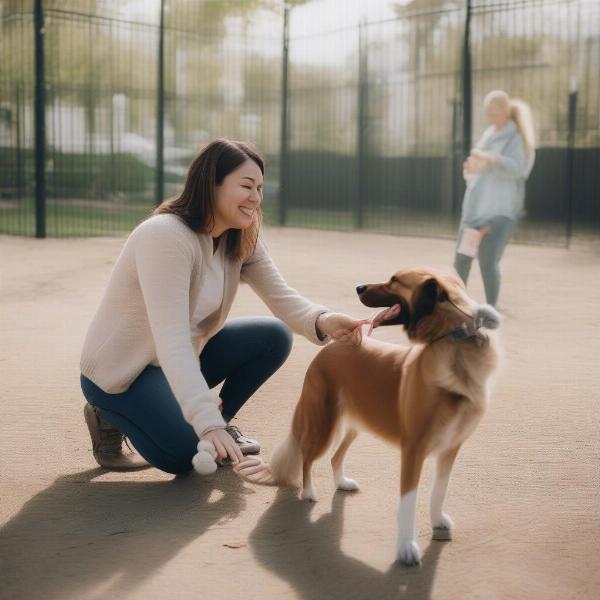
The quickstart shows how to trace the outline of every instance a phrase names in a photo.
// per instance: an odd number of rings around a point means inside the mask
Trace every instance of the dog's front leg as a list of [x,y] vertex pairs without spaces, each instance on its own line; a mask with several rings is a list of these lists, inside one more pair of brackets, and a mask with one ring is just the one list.
[[436,473],[434,486],[431,495],[430,510],[431,522],[433,530],[433,534],[432,539],[440,541],[450,541],[452,532],[453,524],[452,520],[449,515],[443,512],[443,505],[445,498],[452,468],[459,449],[458,447],[438,455],[437,460]]
[[421,553],[416,540],[416,530],[415,517],[418,485],[424,460],[424,454],[411,447],[403,447],[401,459],[401,474],[400,497],[398,520],[399,531],[398,535],[397,560],[406,565],[416,565],[421,563]]

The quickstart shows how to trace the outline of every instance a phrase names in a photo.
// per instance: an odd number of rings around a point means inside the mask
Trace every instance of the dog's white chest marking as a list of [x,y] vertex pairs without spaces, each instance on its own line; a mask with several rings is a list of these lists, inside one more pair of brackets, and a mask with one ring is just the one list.
[[436,362],[431,374],[431,380],[438,387],[458,395],[466,397],[473,404],[484,410],[487,406],[489,398],[490,376],[494,370],[496,361],[495,357],[496,351],[492,347],[483,354],[473,357],[462,357],[457,353],[452,358]]
[[448,422],[444,424],[443,428],[432,439],[429,448],[432,453],[439,454],[455,448],[463,443],[472,433],[476,427],[482,413],[478,409],[473,410],[473,403],[469,400],[467,405],[457,411],[456,415]]

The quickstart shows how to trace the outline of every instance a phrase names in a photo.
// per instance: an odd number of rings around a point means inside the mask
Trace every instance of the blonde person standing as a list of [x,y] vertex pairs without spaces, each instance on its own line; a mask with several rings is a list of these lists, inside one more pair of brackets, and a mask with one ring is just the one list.
[[500,275],[499,262],[517,221],[523,213],[525,192],[525,182],[533,166],[535,155],[534,129],[530,109],[524,101],[510,98],[504,91],[491,91],[485,98],[483,104],[486,118],[490,124],[463,165],[463,172],[467,185],[463,203],[461,220],[454,263],[455,269],[466,284],[474,256],[478,258],[487,302],[493,306],[497,304],[500,287]]
[[[282,365],[291,350],[291,329],[319,346],[331,339],[351,340],[360,335],[359,321],[309,301],[286,283],[269,255],[260,235],[264,161],[251,144],[222,139],[209,143],[192,162],[181,195],[166,201],[130,234],[113,269],[108,285],[87,333],[81,357],[81,387],[87,402],[84,413],[97,463],[107,468],[124,469],[150,465],[172,474],[183,473],[199,467],[196,460],[211,448],[211,462],[228,459],[236,464],[246,454],[260,452],[259,442],[244,435],[231,421],[258,388]],[[240,282],[248,282],[276,317],[227,318]],[[123,451],[122,442],[127,437],[142,457]],[[223,382],[219,393],[213,388]]]

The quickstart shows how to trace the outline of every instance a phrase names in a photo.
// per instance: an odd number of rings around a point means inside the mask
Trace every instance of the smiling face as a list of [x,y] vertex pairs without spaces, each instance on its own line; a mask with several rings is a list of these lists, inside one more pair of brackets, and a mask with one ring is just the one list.
[[222,183],[215,188],[214,225],[209,234],[214,238],[219,237],[223,232],[229,229],[245,229],[251,226],[256,217],[256,212],[261,205],[263,192],[263,175],[258,165],[253,160],[248,159],[223,179]]
[[409,337],[426,341],[429,337],[439,335],[439,331],[445,331],[464,320],[464,313],[475,315],[478,305],[467,296],[464,285],[456,275],[437,272],[429,269],[405,269],[394,274],[387,282],[357,286],[356,290],[361,302],[367,307],[394,307],[399,304],[399,314],[397,308],[383,315],[380,325],[404,325],[408,332]]

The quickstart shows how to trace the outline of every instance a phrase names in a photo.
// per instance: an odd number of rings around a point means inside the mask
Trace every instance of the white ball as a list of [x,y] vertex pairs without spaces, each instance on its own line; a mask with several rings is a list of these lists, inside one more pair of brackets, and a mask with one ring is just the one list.
[[216,450],[214,446],[210,441],[200,440],[197,446],[197,450],[199,453],[204,451],[209,453],[213,459],[217,459],[217,454]]
[[206,475],[214,473],[217,469],[217,465],[215,460],[217,455],[216,451],[212,443],[200,440],[197,446],[198,453],[192,458],[192,461],[195,471],[202,475]]

